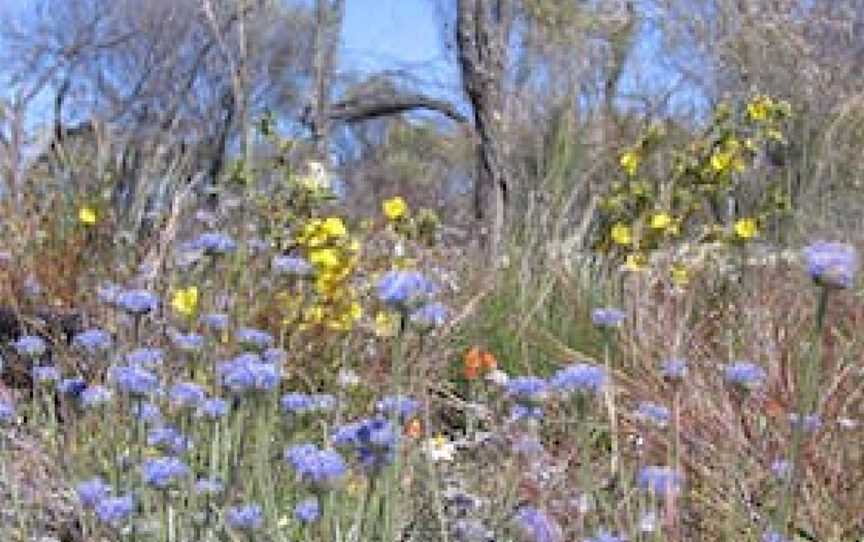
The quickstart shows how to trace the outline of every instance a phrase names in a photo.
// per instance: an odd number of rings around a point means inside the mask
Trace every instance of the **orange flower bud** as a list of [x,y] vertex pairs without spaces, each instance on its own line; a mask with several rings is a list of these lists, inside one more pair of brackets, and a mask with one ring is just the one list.
[[405,433],[407,437],[414,438],[419,438],[422,434],[422,425],[419,419],[415,418],[407,423],[405,427]]

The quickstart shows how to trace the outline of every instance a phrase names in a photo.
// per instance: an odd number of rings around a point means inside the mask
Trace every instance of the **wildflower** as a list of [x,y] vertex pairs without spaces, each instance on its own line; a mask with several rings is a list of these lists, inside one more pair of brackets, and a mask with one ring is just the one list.
[[236,249],[236,243],[229,235],[219,232],[208,232],[202,234],[190,244],[192,249],[202,251],[208,255],[223,255],[232,252]]
[[85,407],[92,408],[104,405],[110,402],[112,398],[112,393],[105,387],[98,385],[88,387],[82,391],[80,396],[81,402]]
[[132,408],[132,414],[137,419],[149,423],[160,423],[162,420],[162,414],[158,406],[150,402],[141,402],[139,403],[135,403]]
[[506,387],[509,381],[509,376],[506,372],[496,369],[489,372],[486,376],[486,380],[487,380],[500,387]]
[[766,373],[761,367],[749,362],[743,361],[727,365],[724,370],[724,375],[727,382],[733,385],[745,388],[750,388],[759,386],[766,379]]
[[354,371],[348,368],[341,368],[337,376],[337,382],[341,388],[349,388],[353,387],[358,386],[361,382],[360,376]]
[[173,455],[179,455],[189,451],[192,447],[191,441],[173,426],[166,425],[149,430],[147,437],[147,445],[151,446]]
[[544,512],[532,506],[523,506],[515,513],[515,519],[518,527],[526,541],[535,542],[563,542],[563,535],[560,527],[554,519]]
[[330,237],[343,237],[347,234],[347,230],[341,218],[337,217],[327,217],[321,225],[321,229],[324,234]]
[[319,394],[311,395],[291,392],[282,396],[281,401],[282,410],[287,414],[303,414],[315,412],[332,410],[335,405],[336,399],[332,395],[324,394]]
[[76,398],[80,396],[83,391],[87,388],[86,382],[81,377],[77,377],[71,378],[64,379],[57,383],[55,388],[58,393],[62,395],[69,395]]
[[779,459],[781,460],[776,460],[770,465],[770,469],[773,475],[777,478],[782,480],[786,478],[791,475],[792,471],[792,465],[788,460]]
[[754,238],[758,233],[757,221],[752,218],[741,218],[736,221],[734,225],[734,230],[737,237],[745,241]]
[[404,218],[408,212],[408,207],[405,201],[402,197],[397,196],[392,198],[384,200],[382,203],[382,210],[387,219],[391,221],[396,221]]
[[858,268],[858,257],[855,248],[845,243],[820,241],[810,245],[804,249],[803,253],[811,279],[818,284],[825,287],[843,289],[851,287]]
[[619,164],[624,171],[631,177],[635,175],[641,161],[641,156],[637,150],[628,150],[619,157]]
[[129,518],[133,513],[135,509],[134,498],[130,495],[111,498],[107,497],[103,498],[96,504],[95,509],[96,514],[101,522],[117,527]]
[[295,471],[304,482],[318,486],[329,484],[336,481],[346,473],[347,468],[341,455],[337,451],[321,449],[310,443],[291,446],[286,449],[284,455],[285,460]]
[[659,230],[665,230],[671,225],[672,221],[670,215],[664,212],[653,214],[650,218],[649,224],[652,229]]
[[671,467],[665,466],[647,466],[642,468],[637,477],[637,482],[640,488],[650,492],[660,497],[665,497],[677,493],[680,489],[683,482],[682,476],[674,471]]
[[195,493],[199,495],[207,494],[210,495],[216,495],[222,493],[224,490],[224,485],[219,479],[200,479],[195,482],[193,488]]
[[419,438],[422,434],[422,422],[418,418],[414,418],[409,421],[405,426],[405,435],[409,437],[414,439]]
[[266,332],[258,329],[245,327],[237,330],[236,334],[236,338],[239,343],[245,346],[255,348],[259,350],[263,350],[272,346],[274,342],[273,336]]
[[379,299],[384,303],[400,310],[404,310],[410,306],[416,306],[426,297],[434,294],[436,289],[433,284],[420,273],[416,271],[407,271],[396,270],[388,272],[377,281],[377,290]]
[[625,315],[623,311],[613,308],[597,308],[592,311],[592,320],[593,324],[599,327],[608,328],[618,327],[623,322]]
[[79,208],[78,217],[79,222],[86,226],[92,226],[96,224],[98,219],[97,212],[91,207],[87,206],[83,206]]
[[424,329],[430,329],[442,326],[446,321],[448,317],[449,311],[446,306],[441,303],[436,302],[424,305],[413,313],[410,317],[411,322]]
[[266,391],[274,389],[277,385],[280,378],[278,369],[273,363],[264,363],[258,355],[246,354],[220,365],[218,369],[223,385],[234,393],[242,393],[256,391]]
[[379,311],[375,317],[375,323],[374,325],[375,335],[382,338],[391,337],[395,335],[397,330],[397,320],[391,312],[387,311]]
[[667,407],[650,402],[640,402],[636,415],[641,419],[654,424],[662,428],[669,424],[670,416],[670,412]]
[[613,225],[610,232],[613,242],[619,245],[626,246],[632,244],[632,231],[629,225],[620,222]]
[[136,365],[131,365],[127,366],[113,366],[110,370],[110,379],[120,392],[133,396],[144,396],[152,393],[159,387],[159,380],[156,375]]
[[185,463],[175,457],[166,457],[147,460],[142,466],[142,478],[145,484],[152,486],[158,489],[166,489],[185,478],[189,475],[191,471]]
[[158,297],[150,291],[138,289],[139,290],[128,290],[120,293],[116,299],[116,304],[119,308],[132,315],[139,316],[151,312],[156,309],[158,302]]
[[34,381],[38,383],[54,382],[60,379],[60,371],[54,366],[35,366],[32,370],[32,376]]
[[466,353],[463,360],[464,366],[464,374],[467,380],[473,380],[477,378],[481,372],[489,372],[497,370],[497,361],[494,355],[475,346]]
[[110,494],[111,490],[110,486],[104,482],[102,478],[97,477],[77,484],[75,489],[76,493],[84,508],[94,508],[98,502],[105,498]]
[[596,533],[594,537],[586,540],[585,542],[624,542],[626,539],[613,535],[606,530],[601,530]]
[[429,439],[424,444],[423,451],[429,460],[435,463],[443,461],[449,462],[452,461],[455,453],[455,445],[441,434],[437,436]]
[[197,412],[198,416],[213,420],[223,417],[228,414],[228,403],[225,399],[213,398],[211,399],[206,399],[202,401]]
[[538,402],[544,400],[549,387],[547,382],[539,377],[529,376],[511,378],[507,386],[507,394],[513,399],[520,402]]
[[204,345],[204,337],[194,333],[185,334],[172,330],[169,334],[174,347],[183,352],[195,352],[201,350]]
[[140,365],[142,368],[151,369],[159,367],[163,364],[164,352],[161,348],[138,348],[126,354],[126,362],[130,365]]
[[302,257],[286,256],[277,256],[273,258],[271,266],[274,272],[281,275],[288,275],[302,277],[310,276],[313,272],[313,268],[309,261]]
[[788,539],[779,532],[774,530],[769,530],[764,532],[761,538],[761,542],[788,542]]
[[605,370],[602,368],[594,365],[582,363],[576,363],[567,366],[557,371],[550,379],[550,386],[561,393],[590,392],[598,392],[604,387],[607,377]]
[[194,408],[201,404],[206,398],[206,391],[199,384],[192,382],[182,382],[173,385],[169,391],[169,396],[173,405],[180,408]]
[[818,414],[809,414],[802,416],[796,413],[789,413],[789,419],[790,423],[793,428],[801,428],[802,431],[806,433],[811,433],[820,429],[822,425],[822,421]]
[[656,512],[652,511],[648,511],[641,516],[639,520],[639,530],[643,533],[651,533],[655,532],[658,528],[658,518]]
[[112,282],[107,282],[107,281],[100,284],[97,288],[97,298],[102,302],[111,305],[115,304],[118,296],[124,291],[121,286]]
[[176,290],[171,301],[171,305],[174,310],[185,317],[190,317],[196,312],[199,298],[199,292],[197,286],[189,286],[188,288]]
[[265,362],[280,366],[286,362],[288,354],[284,349],[273,347],[267,349],[262,353],[262,357]]
[[16,411],[14,405],[9,401],[0,399],[0,424],[10,424],[14,422],[16,418]]
[[647,269],[647,258],[643,252],[633,252],[628,254],[627,254],[623,268],[628,271],[635,272],[640,272]]
[[352,446],[357,453],[362,466],[368,470],[375,471],[389,464],[393,459],[398,436],[389,420],[381,417],[376,417],[358,421],[341,426],[332,434],[331,439],[335,446]]
[[211,313],[204,316],[202,320],[205,326],[214,331],[220,331],[218,332],[226,331],[230,323],[230,319],[229,315],[222,313]]
[[16,341],[11,344],[19,355],[26,356],[33,358],[38,358],[44,354],[47,350],[47,343],[41,337],[34,335],[26,335],[21,337]]
[[686,286],[689,282],[689,271],[686,265],[682,264],[673,264],[671,267],[671,278],[672,282],[675,286],[682,287]]
[[112,345],[112,338],[105,330],[95,329],[89,329],[76,335],[73,339],[73,345],[85,350],[92,354],[101,351],[109,349]]
[[385,397],[377,403],[376,410],[380,413],[388,417],[394,416],[403,421],[411,417],[419,409],[419,402],[413,398],[401,395],[393,395]]
[[687,373],[687,365],[685,360],[681,359],[670,359],[663,362],[661,368],[661,374],[666,380],[675,381],[683,380]]
[[262,510],[260,506],[256,504],[240,505],[226,509],[226,521],[232,529],[240,531],[254,531],[260,529],[263,525],[264,520]]
[[773,101],[769,96],[759,95],[755,97],[747,104],[746,109],[748,116],[752,121],[761,122],[767,120],[770,109],[773,105]]
[[299,502],[294,509],[294,515],[297,520],[304,524],[312,523],[316,521],[320,518],[321,510],[320,504],[317,498],[312,497]]

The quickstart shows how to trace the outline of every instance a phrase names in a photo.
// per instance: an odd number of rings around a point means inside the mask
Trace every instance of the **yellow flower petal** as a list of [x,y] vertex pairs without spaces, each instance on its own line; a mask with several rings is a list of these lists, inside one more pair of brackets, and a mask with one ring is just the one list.
[[408,205],[402,197],[397,196],[383,201],[382,204],[382,209],[384,214],[389,220],[394,221],[404,218],[408,212]]
[[619,245],[630,245],[632,242],[632,229],[626,224],[618,222],[611,228],[611,237],[614,242]]
[[752,218],[743,218],[736,221],[734,225],[734,229],[735,233],[740,239],[747,240],[751,239],[758,234],[758,229],[756,221]]
[[95,225],[97,223],[98,217],[96,212],[92,207],[84,206],[79,209],[78,216],[79,221],[83,224],[89,226]]

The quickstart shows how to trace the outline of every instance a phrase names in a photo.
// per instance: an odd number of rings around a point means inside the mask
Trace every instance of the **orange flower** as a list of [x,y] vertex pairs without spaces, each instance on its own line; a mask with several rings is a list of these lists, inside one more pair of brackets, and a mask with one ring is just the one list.
[[481,366],[484,371],[490,372],[497,369],[497,360],[494,355],[490,352],[483,351],[481,357]]
[[419,438],[422,434],[422,425],[419,419],[415,418],[407,423],[405,427],[405,433],[407,437],[414,438]]
[[478,378],[481,372],[489,372],[497,369],[497,361],[494,355],[475,346],[470,349],[465,355],[464,360],[464,374],[466,379],[470,380],[474,380]]

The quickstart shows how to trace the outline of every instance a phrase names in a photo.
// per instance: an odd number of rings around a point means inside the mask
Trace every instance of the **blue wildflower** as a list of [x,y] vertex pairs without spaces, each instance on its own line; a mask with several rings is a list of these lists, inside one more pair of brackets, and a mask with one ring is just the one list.
[[449,309],[443,304],[439,302],[432,302],[424,305],[412,313],[410,317],[410,321],[417,326],[424,329],[431,329],[443,326],[446,322],[449,316]]
[[202,234],[191,243],[191,248],[202,251],[206,254],[211,255],[221,255],[233,252],[236,248],[236,243],[231,237],[224,233],[218,232],[207,232]]
[[673,381],[679,381],[685,379],[687,372],[687,364],[685,360],[681,359],[673,359],[664,360],[661,367],[661,374],[666,380]]
[[11,402],[4,400],[0,399],[0,424],[10,424],[14,422],[16,418],[16,411],[14,406]]
[[612,328],[617,327],[622,323],[625,318],[625,313],[619,309],[611,308],[597,308],[592,311],[592,323],[596,326],[606,328]]
[[226,512],[226,521],[232,529],[240,531],[252,531],[260,529],[263,525],[264,518],[262,510],[260,506],[255,503],[228,508]]
[[102,329],[89,329],[78,334],[73,339],[73,345],[82,349],[90,353],[95,353],[109,349],[112,345],[112,339],[110,334]]
[[317,498],[312,497],[299,502],[294,509],[294,517],[303,524],[307,524],[315,522],[320,518],[321,510],[320,504]]
[[110,486],[104,482],[102,478],[97,477],[77,484],[75,489],[76,493],[84,508],[94,508],[98,502],[106,497],[110,494],[111,490]]
[[550,386],[561,393],[587,392],[600,392],[605,385],[607,377],[605,369],[594,365],[582,363],[576,363],[567,366],[557,371],[550,379]]
[[147,369],[151,369],[159,367],[163,364],[164,356],[164,351],[160,348],[149,348],[142,347],[133,350],[126,355],[126,360],[129,365],[139,365]]
[[346,424],[336,429],[331,436],[331,440],[335,446],[351,446],[357,453],[361,465],[368,470],[372,471],[380,469],[390,463],[394,457],[398,436],[389,420],[382,417],[376,417]]
[[273,258],[271,267],[275,273],[282,275],[290,275],[302,277],[311,275],[313,268],[311,264],[304,258],[291,256],[277,256]]
[[119,285],[112,282],[104,282],[96,288],[97,298],[102,302],[111,305],[115,304],[118,296],[125,290]]
[[224,485],[219,479],[200,479],[195,482],[194,487],[195,493],[201,495],[205,494],[214,495],[221,494],[224,490]]
[[175,457],[164,457],[145,461],[141,468],[142,478],[145,484],[161,489],[165,489],[171,486],[185,478],[190,474],[190,469],[185,463]]
[[265,362],[273,364],[279,366],[283,365],[287,359],[287,353],[284,349],[273,347],[267,349],[262,353],[262,357]]
[[544,410],[542,406],[522,403],[517,403],[512,406],[510,416],[511,421],[532,420],[541,420],[544,414]]
[[112,393],[106,387],[99,385],[94,385],[88,387],[81,392],[80,399],[84,407],[92,408],[104,405],[110,402],[112,398]]
[[515,519],[518,527],[526,541],[535,542],[563,542],[563,535],[560,527],[554,519],[544,512],[532,506],[525,505],[519,508],[515,515]]
[[181,382],[172,386],[169,391],[169,398],[173,405],[182,408],[195,408],[206,399],[206,392],[203,387],[196,383],[192,382]]
[[396,416],[400,421],[404,421],[416,413],[420,405],[416,399],[402,395],[390,395],[383,398],[377,403],[376,408],[378,412],[388,417]]
[[796,413],[789,413],[789,419],[790,423],[793,428],[801,428],[802,431],[806,433],[811,433],[819,430],[822,426],[822,420],[818,414],[809,414],[802,416]]
[[133,513],[135,509],[134,498],[130,495],[111,498],[107,497],[102,499],[96,504],[95,509],[96,514],[100,521],[110,525],[116,527],[126,521]]
[[671,467],[665,466],[647,466],[642,468],[637,477],[637,482],[640,488],[650,492],[660,497],[664,497],[676,493],[680,490],[683,480],[682,476],[674,471]]
[[174,347],[181,351],[188,352],[195,352],[200,350],[204,345],[204,337],[194,333],[185,334],[177,332],[172,332],[169,335]]
[[38,336],[34,335],[26,335],[11,343],[11,344],[19,355],[26,356],[33,358],[37,358],[43,355],[47,350],[47,344],[45,340]]
[[193,447],[190,439],[185,436],[176,428],[172,426],[166,425],[149,430],[147,437],[147,445],[155,447],[167,453],[175,455],[179,455],[188,451]]
[[222,332],[226,330],[230,324],[230,318],[228,314],[222,313],[209,313],[211,314],[204,315],[201,320],[204,325],[212,331]]
[[262,362],[260,356],[249,354],[244,354],[228,362],[222,364],[217,368],[221,378],[222,385],[235,393],[242,393],[254,391],[268,391],[277,387],[280,378],[279,371],[275,364]]
[[625,542],[625,539],[614,535],[605,530],[601,530],[596,533],[594,537],[586,540],[585,542]]
[[287,414],[304,414],[322,411],[332,410],[335,405],[335,399],[332,395],[324,394],[307,394],[292,392],[282,395],[281,402],[282,410]]
[[341,455],[337,451],[320,449],[316,445],[307,443],[292,446],[286,449],[284,455],[285,461],[289,463],[303,481],[314,485],[325,485],[334,482],[343,476],[346,471],[346,465]]
[[522,402],[539,402],[545,399],[547,394],[549,385],[546,381],[538,377],[531,376],[512,377],[507,383],[506,388],[508,396],[517,401]]
[[730,384],[746,388],[759,387],[767,376],[763,368],[753,363],[744,361],[740,361],[726,366],[724,370],[725,380]]
[[113,366],[110,370],[110,379],[120,392],[133,396],[145,396],[151,394],[157,390],[159,385],[159,378],[153,373],[136,365],[130,365],[128,366]]
[[215,420],[223,417],[227,415],[229,406],[226,400],[218,398],[210,398],[212,399],[207,399],[202,402],[198,410],[198,416],[200,416],[211,420]]
[[761,538],[761,542],[789,542],[788,539],[779,532],[772,529],[764,532]]
[[34,381],[38,383],[55,382],[60,379],[60,372],[55,366],[34,366],[32,370],[32,376]]
[[803,252],[809,274],[816,283],[824,287],[844,289],[852,286],[858,267],[858,257],[855,248],[846,243],[818,241],[805,248]]
[[641,419],[654,424],[660,427],[665,427],[670,422],[670,412],[667,407],[651,402],[641,402],[636,412],[637,417]]
[[378,280],[376,287],[379,299],[384,303],[395,308],[403,310],[421,303],[423,299],[434,294],[437,289],[422,273],[416,271],[394,270],[386,273]]
[[150,402],[136,402],[132,407],[132,413],[135,418],[146,423],[158,423],[162,421],[162,414],[158,406]]
[[68,395],[76,398],[80,396],[83,391],[87,388],[87,385],[83,378],[77,377],[72,378],[66,378],[57,383],[55,388],[58,393],[62,395]]
[[770,469],[773,475],[777,478],[783,480],[790,476],[792,472],[792,465],[788,460],[779,459],[781,460],[776,460],[770,465]]
[[157,308],[159,299],[154,293],[147,290],[136,289],[134,290],[128,290],[123,292],[118,295],[115,301],[116,306],[131,315],[138,316],[151,312]]
[[273,346],[274,340],[272,335],[262,330],[245,327],[237,330],[236,335],[237,342],[243,345],[261,350],[268,348]]

